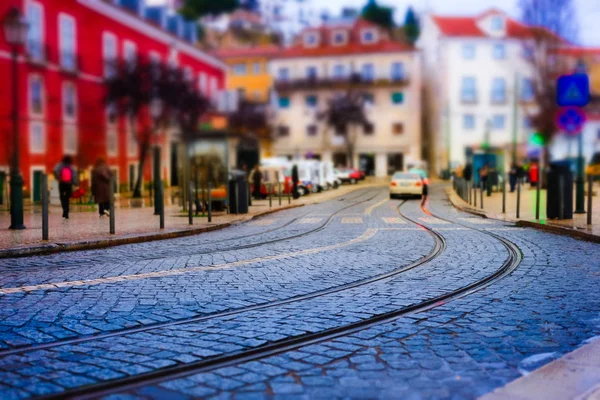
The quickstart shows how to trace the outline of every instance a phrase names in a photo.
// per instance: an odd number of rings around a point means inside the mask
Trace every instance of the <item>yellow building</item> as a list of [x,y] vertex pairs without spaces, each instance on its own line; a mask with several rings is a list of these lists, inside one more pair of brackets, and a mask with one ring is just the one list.
[[273,86],[273,78],[269,71],[269,60],[282,50],[276,45],[267,45],[258,47],[226,49],[213,53],[223,60],[229,67],[227,72],[226,87],[229,90],[238,90],[244,94],[244,98],[249,101],[261,103],[265,103],[269,101],[269,97]]
[[584,47],[569,47],[561,49],[560,53],[568,57],[569,64],[569,68],[574,69],[580,61],[586,66],[590,79],[590,91],[593,96],[600,96],[600,48]]

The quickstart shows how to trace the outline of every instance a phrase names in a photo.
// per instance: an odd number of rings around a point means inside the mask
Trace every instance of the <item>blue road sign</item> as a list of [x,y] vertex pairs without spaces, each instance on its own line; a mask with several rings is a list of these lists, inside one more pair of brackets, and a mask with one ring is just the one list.
[[584,74],[574,74],[572,75],[565,75],[558,78],[557,83],[557,105],[564,107],[581,107],[585,106],[589,103],[590,93],[590,84],[588,75]]
[[586,117],[585,113],[581,108],[575,107],[568,107],[560,110],[556,118],[556,123],[566,134],[571,135],[576,135],[581,132],[586,121]]

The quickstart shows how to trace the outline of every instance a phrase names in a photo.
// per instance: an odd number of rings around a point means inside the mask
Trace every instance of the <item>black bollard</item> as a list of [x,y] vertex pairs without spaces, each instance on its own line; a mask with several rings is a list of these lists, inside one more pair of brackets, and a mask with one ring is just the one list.
[[506,212],[506,174],[503,175],[502,186],[502,213],[505,214]]
[[116,185],[116,177],[112,176],[110,181],[109,194],[109,224],[110,234],[115,234],[116,231],[115,226],[115,210],[114,197],[115,199],[114,189]]
[[520,207],[521,189],[521,178],[518,178],[517,181],[517,199],[516,218],[519,219],[520,217]]
[[188,221],[190,226],[193,225],[193,205],[194,201],[193,196],[193,192],[192,183],[190,182],[188,190]]
[[159,203],[160,224],[160,228],[161,230],[165,228],[165,223],[164,219],[165,215],[164,204],[164,188],[162,180],[158,180],[159,184],[158,189],[159,193],[160,205]]
[[48,182],[48,178],[47,174],[43,174],[42,177],[41,189],[42,201],[42,240],[47,241],[49,238],[49,227],[48,225],[49,221],[48,217],[49,207],[49,201]]
[[588,210],[587,217],[587,225],[592,225],[592,199],[593,191],[592,193],[593,187],[593,177],[592,175],[588,175],[588,202],[587,206]]
[[212,193],[211,195],[212,186],[210,182],[208,184],[208,211],[207,209],[208,217],[208,222],[211,223],[212,221]]

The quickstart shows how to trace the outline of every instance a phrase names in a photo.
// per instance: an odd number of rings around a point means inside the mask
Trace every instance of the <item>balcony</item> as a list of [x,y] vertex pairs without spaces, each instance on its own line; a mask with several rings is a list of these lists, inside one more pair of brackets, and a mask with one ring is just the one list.
[[352,88],[372,88],[394,86],[407,86],[410,80],[405,76],[400,76],[392,78],[388,77],[377,77],[368,79],[358,74],[354,74],[344,77],[313,77],[296,79],[276,80],[275,85],[275,89],[280,92],[284,92],[298,90],[338,90]]

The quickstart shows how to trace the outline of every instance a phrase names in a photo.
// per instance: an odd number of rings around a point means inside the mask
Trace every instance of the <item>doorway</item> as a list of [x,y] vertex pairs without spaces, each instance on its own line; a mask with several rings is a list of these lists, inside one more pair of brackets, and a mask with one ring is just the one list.
[[43,171],[39,170],[34,170],[33,173],[33,202],[36,203],[40,203],[41,201],[42,181]]
[[359,154],[359,170],[364,172],[368,176],[374,176],[375,174],[375,155],[371,153],[370,154],[366,154],[362,153],[364,154]]
[[388,176],[394,175],[393,174],[397,171],[404,171],[403,154],[401,153],[390,153],[387,157],[387,172]]

